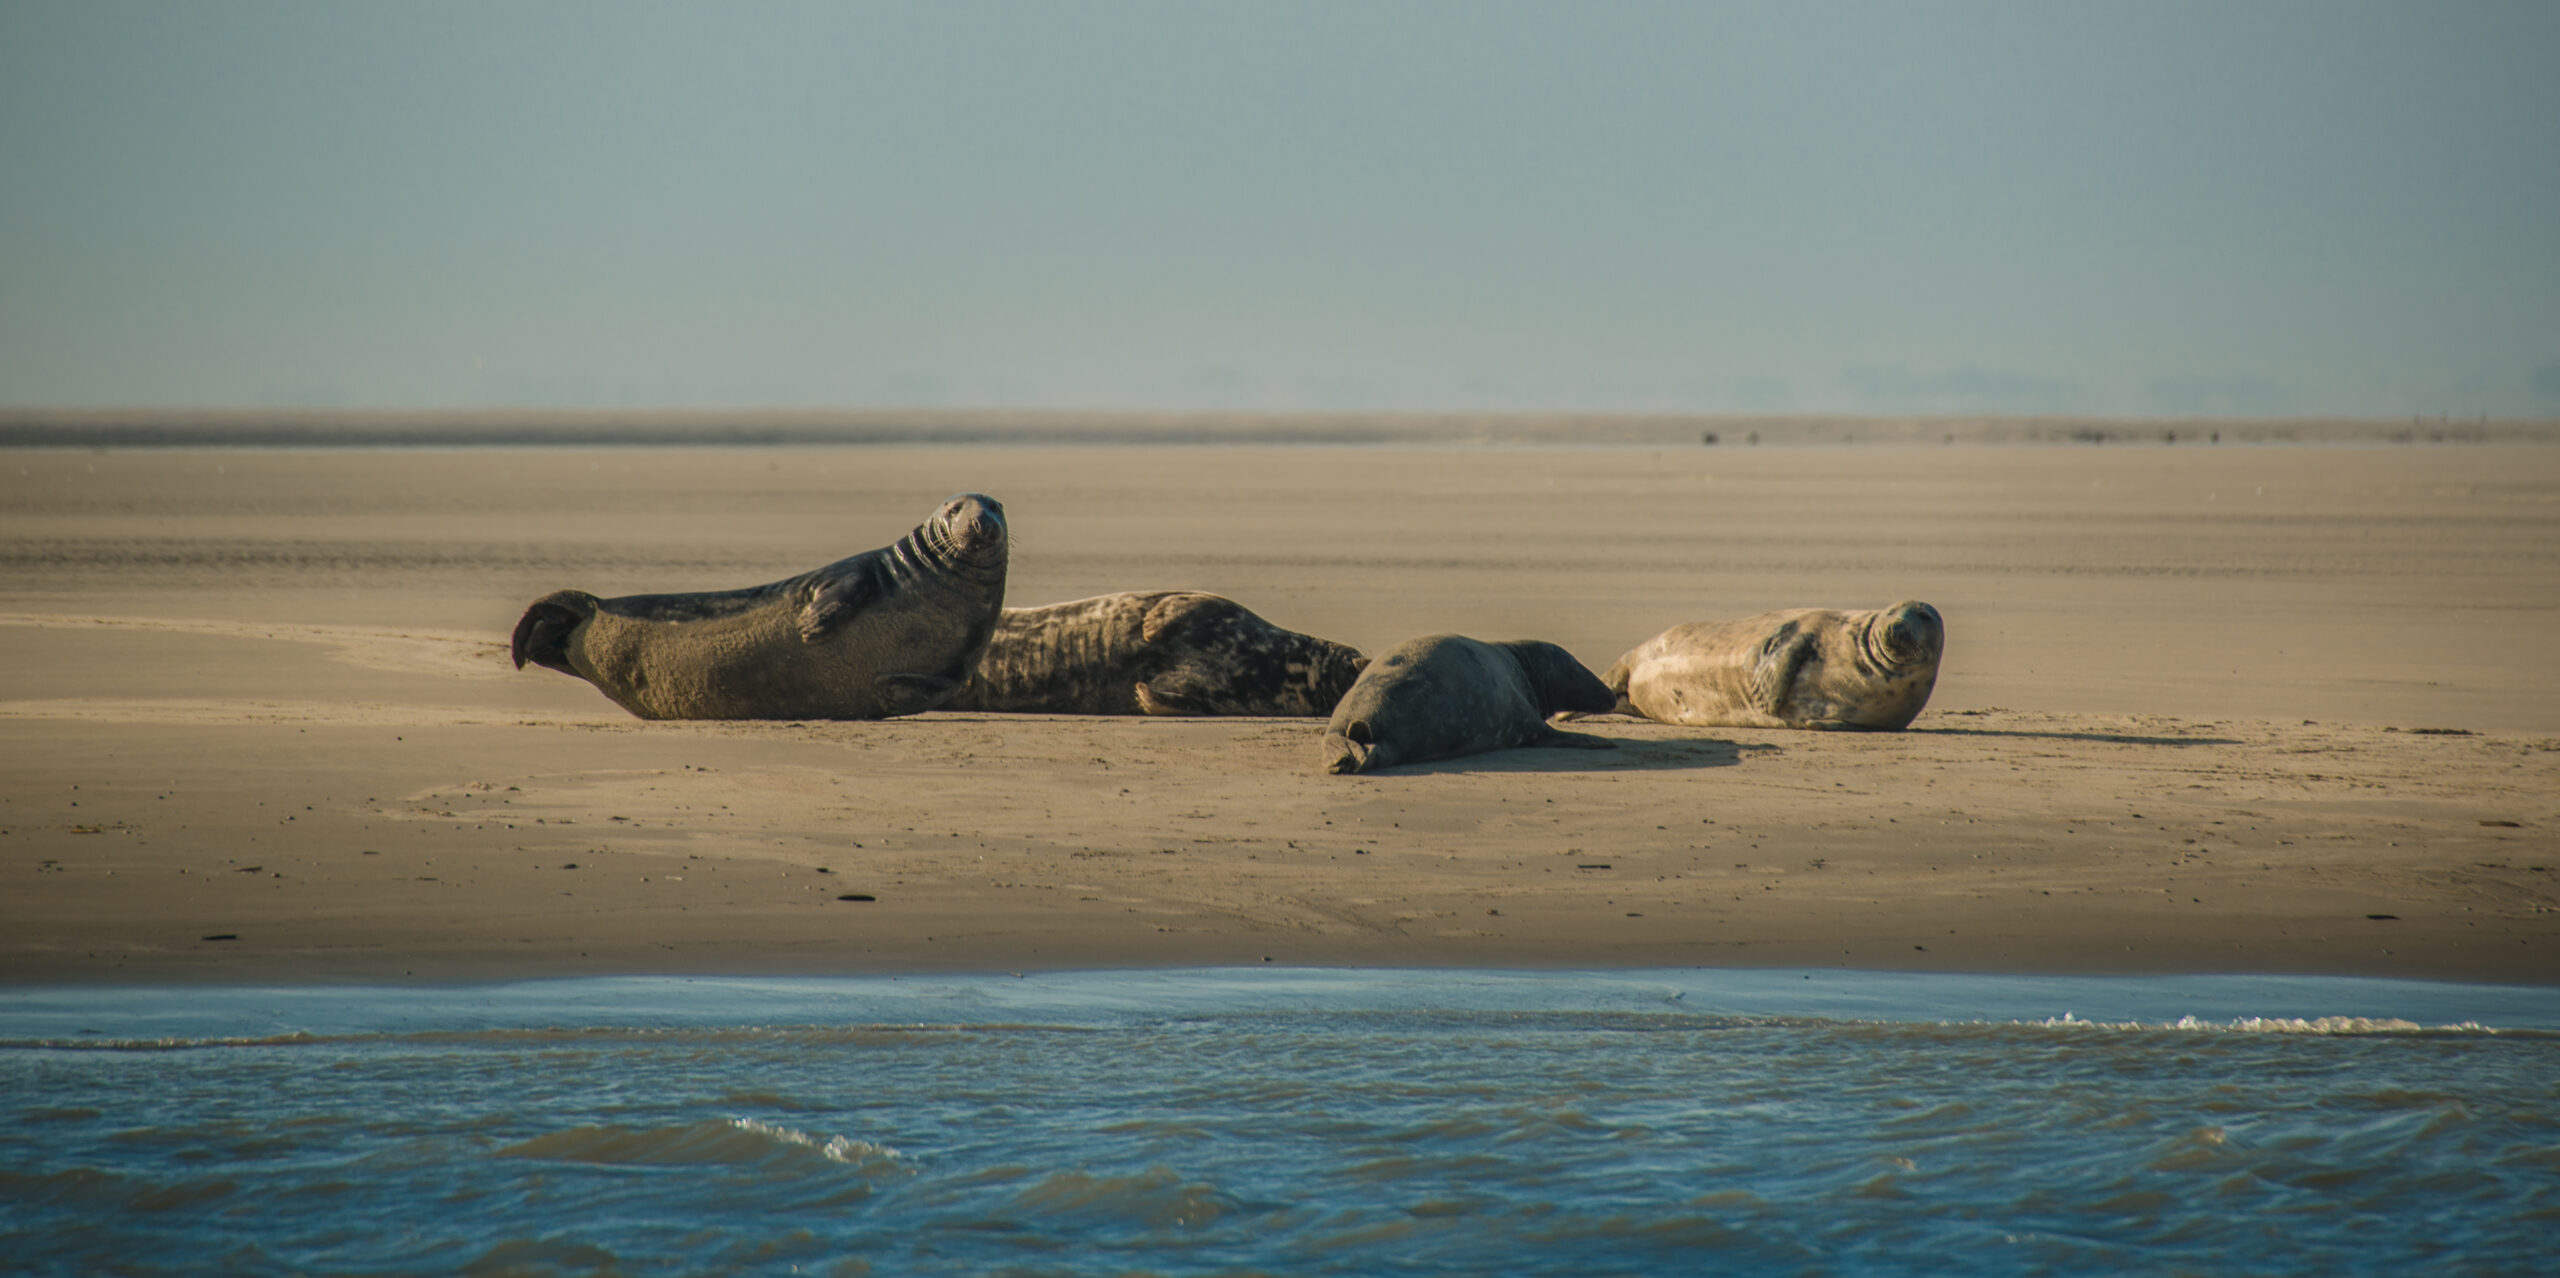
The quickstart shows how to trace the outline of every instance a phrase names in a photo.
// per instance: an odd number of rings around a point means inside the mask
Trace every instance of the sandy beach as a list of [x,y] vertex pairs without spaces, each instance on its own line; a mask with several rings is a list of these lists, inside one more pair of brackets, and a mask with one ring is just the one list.
[[[2553,983],[2560,972],[2560,700],[2560,447],[2365,444],[1871,444],[1791,447],[1107,446],[0,452],[0,981],[471,980],[616,972],[851,973],[1252,963],[1465,966],[1765,965],[1985,971],[2334,973]],[[882,723],[639,723],[572,678],[507,663],[507,630],[541,592],[721,589],[775,579],[894,539],[955,490],[1002,497],[1017,537],[1008,601],[1023,606],[1130,588],[1227,593],[1277,623],[1376,651],[1425,632],[1552,639],[1596,669],[1669,624],[1793,606],[1932,601],[1948,619],[1949,651],[1932,706],[1907,733],[1846,735],[1588,721],[1617,751],[1521,751],[1350,779],[1315,772],[1319,720],[1088,719],[939,713]]]

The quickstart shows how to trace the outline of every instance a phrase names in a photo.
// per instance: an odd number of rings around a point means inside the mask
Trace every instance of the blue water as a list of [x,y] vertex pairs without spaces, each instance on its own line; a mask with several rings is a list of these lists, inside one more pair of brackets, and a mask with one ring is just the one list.
[[591,980],[464,988],[0,991],[0,1271],[43,1273],[1536,1273],[2547,1272],[2560,1252],[2560,990],[2282,978],[2075,979],[1666,971],[1571,974],[1250,970],[867,980]]

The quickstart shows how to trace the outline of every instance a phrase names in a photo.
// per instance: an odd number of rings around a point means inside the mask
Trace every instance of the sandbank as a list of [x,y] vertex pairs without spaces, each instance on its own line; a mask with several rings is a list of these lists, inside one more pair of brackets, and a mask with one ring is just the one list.
[[[2560,972],[2560,687],[2548,666],[2560,617],[2560,448],[2535,444],[2194,446],[1918,443],[1756,448],[1059,445],[0,452],[0,981],[62,982],[473,980],[604,973],[863,973],[1246,963],[1578,967],[1703,965],[2041,972],[2294,972],[2552,983]],[[1588,721],[1617,751],[1518,751],[1352,779],[1315,772],[1320,722],[928,715],[884,723],[639,723],[574,679],[508,666],[503,640],[527,600],[562,585],[608,594],[751,585],[886,542],[959,489],[1002,497],[1018,537],[1008,599],[1027,606],[1127,588],[1228,593],[1277,623],[1374,650],[1432,631],[1558,641],[1595,669],[1671,623],[1793,606],[1932,601],[1948,618],[1950,650],[1932,708],[1904,734],[1820,734]]]

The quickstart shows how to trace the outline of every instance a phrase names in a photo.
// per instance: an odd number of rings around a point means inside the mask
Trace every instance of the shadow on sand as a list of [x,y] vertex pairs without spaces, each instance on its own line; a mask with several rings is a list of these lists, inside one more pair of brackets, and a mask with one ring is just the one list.
[[1921,728],[1915,727],[1901,730],[1912,735],[1932,735],[2019,738],[2142,745],[2179,746],[2237,745],[2245,743],[2237,739],[2222,737],[2171,737],[2089,732],[2085,733],[1967,728],[1932,727]]
[[1364,775],[1385,776],[1454,773],[1550,773],[1644,771],[1717,768],[1737,765],[1747,753],[1776,753],[1781,747],[1763,744],[1745,744],[1717,739],[1639,740],[1613,738],[1618,748],[1609,750],[1545,747],[1522,748],[1393,767]]

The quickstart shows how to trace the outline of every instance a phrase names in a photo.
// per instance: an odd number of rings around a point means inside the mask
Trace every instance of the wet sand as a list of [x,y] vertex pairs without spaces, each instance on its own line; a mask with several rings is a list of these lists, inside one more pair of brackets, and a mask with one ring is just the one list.
[[[1781,448],[879,447],[804,449],[0,452],[0,981],[435,980],[625,972],[842,973],[1228,963],[1595,966],[1689,964],[2062,972],[2267,971],[2555,982],[2560,967],[2560,681],[2547,668],[2560,615],[2560,449],[2546,446],[1957,446]],[[1185,587],[1228,593],[1276,622],[1375,651],[1430,631],[1553,639],[1596,668],[1671,623],[1790,606],[1932,601],[1949,620],[1950,651],[1932,708],[1906,734],[1843,735],[1585,721],[1618,751],[1521,751],[1352,779],[1316,774],[1317,720],[1089,719],[936,714],[886,723],[641,724],[567,676],[508,667],[503,640],[526,601],[561,585],[607,594],[751,585],[887,542],[962,488],[1004,498],[1018,538],[1008,599],[1021,606],[1122,589]]]

